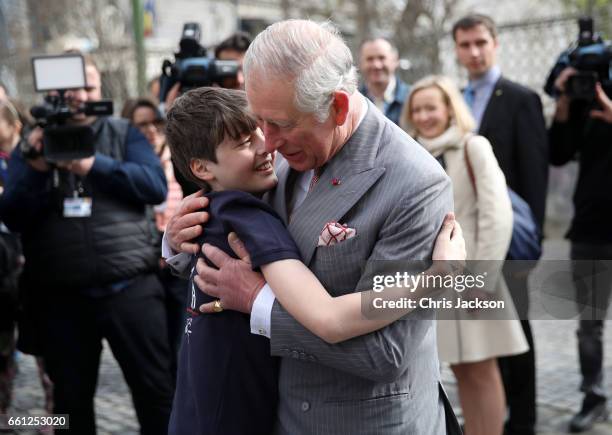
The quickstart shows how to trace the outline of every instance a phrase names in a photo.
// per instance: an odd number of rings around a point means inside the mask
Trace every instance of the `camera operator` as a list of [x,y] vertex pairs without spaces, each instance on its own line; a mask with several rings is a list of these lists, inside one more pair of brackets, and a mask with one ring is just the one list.
[[[179,52],[175,53],[175,60],[174,64],[167,60],[162,64],[162,74],[160,78],[160,86],[159,97],[162,103],[160,107],[164,112],[169,110],[176,99],[186,90],[204,86],[218,86],[230,89],[244,89],[244,78],[242,67],[244,56],[251,42],[249,35],[245,32],[236,32],[221,42],[215,49],[215,59],[206,58],[206,50],[200,43],[200,25],[196,23],[185,23],[179,45]],[[185,196],[192,194],[201,189],[192,182],[188,180],[175,168],[174,172]],[[182,62],[196,60],[196,65],[187,66]],[[216,65],[226,63],[225,67]]]
[[222,83],[222,87],[233,89],[240,89],[244,90],[244,77],[242,69],[243,61],[246,52],[252,40],[246,32],[236,32],[221,42],[215,49],[215,58],[219,60],[229,60],[238,62],[239,68],[235,78],[227,79],[227,82]]
[[[54,413],[70,414],[70,433],[82,435],[96,433],[93,404],[103,337],[107,340],[131,390],[142,434],[166,433],[173,393],[169,348],[162,288],[154,273],[158,256],[153,244],[154,231],[145,213],[145,205],[164,202],[167,190],[165,176],[157,158],[144,136],[126,121],[111,117],[92,117],[79,113],[67,122],[72,125],[89,125],[93,131],[95,154],[89,157],[51,164],[41,156],[25,158],[18,148],[14,151],[9,162],[8,180],[0,208],[0,215],[10,229],[21,233],[26,262],[23,275],[26,285],[38,300],[38,311],[32,314],[39,320],[43,355],[54,384]],[[67,103],[74,113],[87,102],[101,99],[100,74],[91,59],[85,59],[86,88],[66,92]],[[43,130],[38,128],[31,132],[27,140],[39,153],[42,149]]]
[[[560,72],[555,81],[555,88],[559,93],[553,123],[549,131],[551,164],[559,166],[577,158],[579,166],[579,175],[573,199],[575,212],[570,229],[567,235],[571,242],[571,260],[603,260],[612,259],[612,231],[609,225],[609,217],[612,213],[612,142],[612,103],[599,82],[595,86],[596,101],[600,108],[594,108],[593,103],[571,98],[567,91],[568,79],[577,74],[577,70],[568,66]],[[607,397],[603,382],[603,328],[612,285],[612,277],[610,271],[598,274],[597,279],[593,277],[593,262],[575,261],[573,265],[574,282],[583,284],[577,290],[577,300],[586,302],[587,306],[582,308],[577,335],[582,378],[581,391],[585,394],[581,410],[570,421],[571,432],[581,432],[589,429],[597,421],[605,417]],[[600,310],[595,317],[594,310]]]
[[[246,32],[236,32],[221,42],[215,49],[215,59],[206,59],[206,50],[200,43],[200,27],[198,23],[185,23],[181,39],[179,43],[180,49],[175,55],[175,63],[165,60],[162,66],[162,75],[160,79],[160,99],[163,104],[164,111],[169,110],[175,99],[187,90],[203,86],[218,86],[230,89],[244,89],[244,78],[242,67],[244,56],[251,42],[250,38]],[[198,65],[184,66],[182,61],[197,59]],[[225,66],[219,65],[225,62]]]

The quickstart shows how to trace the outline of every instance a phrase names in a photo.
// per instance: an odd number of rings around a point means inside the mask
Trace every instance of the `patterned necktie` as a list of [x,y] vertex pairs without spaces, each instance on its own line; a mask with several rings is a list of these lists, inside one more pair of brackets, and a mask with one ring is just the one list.
[[322,167],[319,167],[314,169],[313,177],[312,178],[309,184],[308,193],[310,193],[318,181],[323,170]]
[[289,179],[292,184],[287,191],[291,192],[291,196],[288,196],[287,201],[287,211],[288,221],[290,222],[293,216],[293,211],[301,205],[305,198],[312,190],[318,181],[323,170],[321,166],[320,168],[314,168],[313,175],[309,183],[308,190],[305,195],[301,200],[298,200],[296,191],[295,191],[298,187],[295,182],[297,178],[297,172],[292,170]]

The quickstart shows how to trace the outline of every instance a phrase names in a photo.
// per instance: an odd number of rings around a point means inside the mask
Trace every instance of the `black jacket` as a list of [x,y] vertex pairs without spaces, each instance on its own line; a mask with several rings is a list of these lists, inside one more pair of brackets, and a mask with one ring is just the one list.
[[479,132],[491,142],[494,153],[506,178],[507,184],[529,204],[538,224],[542,229],[544,220],[548,175],[548,139],[541,101],[536,93],[525,87],[501,77],[496,84],[483,116]]
[[567,235],[570,240],[576,242],[600,244],[605,243],[612,243],[612,231],[610,227],[610,217],[612,213],[612,125],[599,120],[589,118],[587,112],[583,110],[573,110],[569,121],[564,123],[554,122],[549,130],[551,163],[558,166],[577,158],[579,165],[579,173],[573,199],[574,205],[574,215],[570,229]]
[[[167,190],[165,176],[157,158],[145,137],[125,121],[114,118],[100,118],[93,124],[96,153],[94,165],[88,175],[82,179],[64,170],[58,170],[59,186],[54,185],[52,172],[42,173],[33,170],[16,149],[9,163],[9,174],[5,192],[0,203],[0,212],[8,227],[21,233],[26,261],[24,275],[31,285],[56,286],[84,289],[103,287],[135,277],[154,268],[159,254],[153,245],[154,229],[145,212],[145,205],[164,202]],[[92,212],[90,217],[63,217],[63,199],[71,196],[79,180],[84,190],[82,196],[92,198]]]

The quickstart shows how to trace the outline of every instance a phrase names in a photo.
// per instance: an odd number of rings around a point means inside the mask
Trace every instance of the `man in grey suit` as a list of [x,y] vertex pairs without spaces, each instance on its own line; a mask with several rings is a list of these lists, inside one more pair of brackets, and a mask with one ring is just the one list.
[[[357,77],[350,51],[333,27],[299,19],[275,23],[255,38],[244,59],[247,99],[264,132],[267,152],[279,151],[277,170],[279,184],[267,199],[286,222],[305,262],[332,296],[371,289],[373,277],[363,266],[374,260],[431,260],[434,242],[446,213],[453,209],[451,183],[439,164],[420,146],[389,120],[356,89]],[[448,401],[441,387],[433,311],[420,309],[380,330],[337,344],[328,344],[305,329],[280,306],[269,287],[260,288],[261,277],[252,272],[248,263],[232,259],[214,248],[207,248],[207,256],[223,259],[213,281],[202,262],[197,266],[202,290],[224,299],[229,294],[246,302],[244,310],[251,313],[251,332],[270,337],[272,355],[282,356],[279,384],[278,434],[447,434]],[[202,231],[199,223],[206,221],[205,213],[189,213],[207,204],[204,198],[192,198],[168,224],[166,242],[176,251],[193,252],[197,247],[188,242]],[[330,222],[341,222],[356,230],[356,236],[331,246],[316,246],[323,227]]]

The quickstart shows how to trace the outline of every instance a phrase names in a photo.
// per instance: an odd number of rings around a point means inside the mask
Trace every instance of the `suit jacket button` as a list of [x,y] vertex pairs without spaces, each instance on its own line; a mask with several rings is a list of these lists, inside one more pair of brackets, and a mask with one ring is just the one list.
[[291,351],[291,356],[296,359],[300,358],[299,357],[299,352],[295,350]]
[[301,403],[301,408],[303,412],[307,412],[310,408],[310,403],[306,401],[305,401]]

